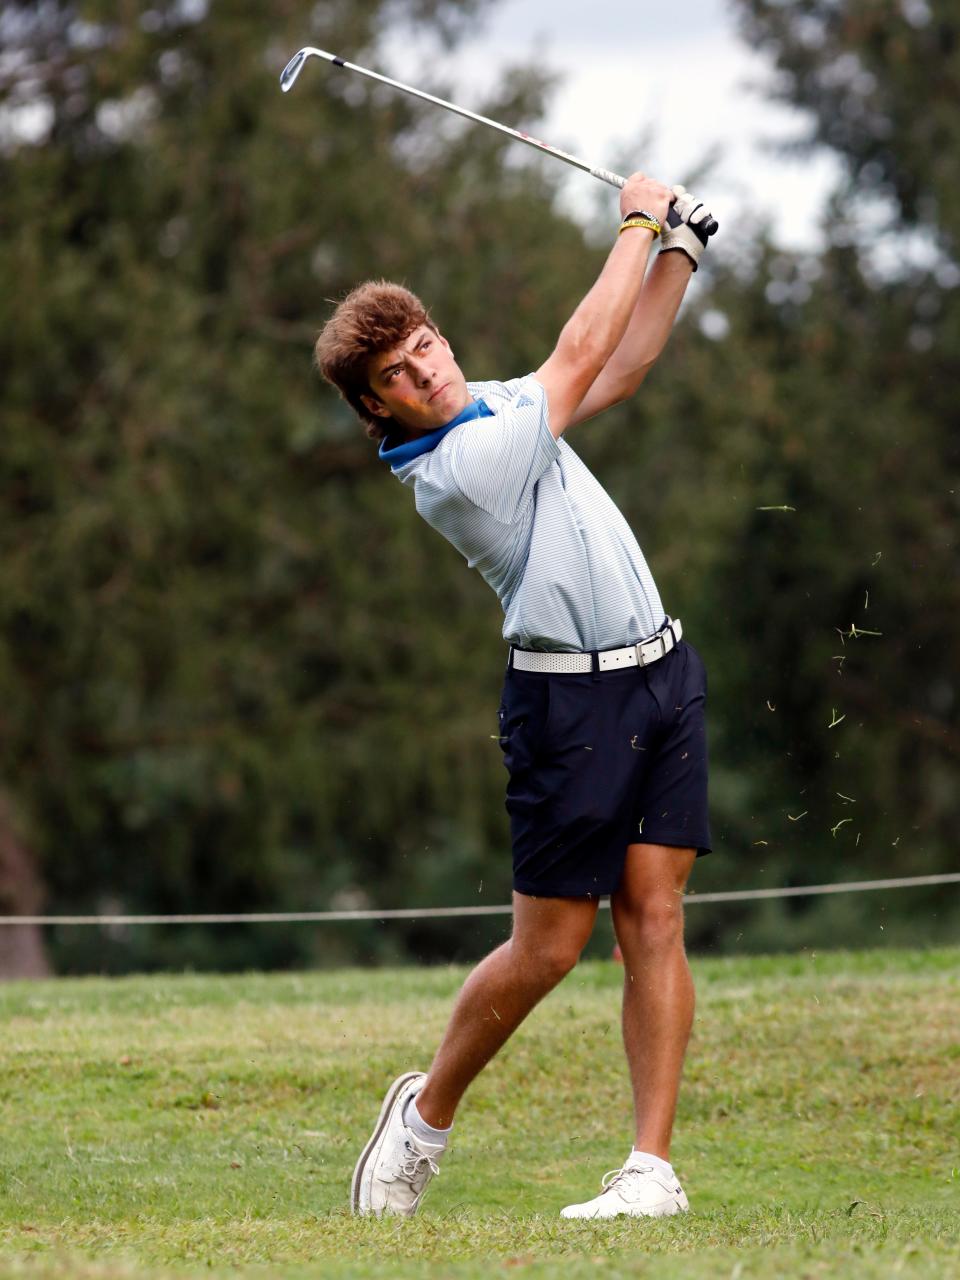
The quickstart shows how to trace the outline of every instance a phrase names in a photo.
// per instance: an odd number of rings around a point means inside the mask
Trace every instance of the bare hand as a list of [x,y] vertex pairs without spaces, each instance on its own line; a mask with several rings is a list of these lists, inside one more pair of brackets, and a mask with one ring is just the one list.
[[674,197],[673,191],[666,185],[637,171],[627,179],[625,186],[621,189],[620,204],[621,218],[631,212],[641,210],[651,213],[662,222],[666,220],[668,208]]

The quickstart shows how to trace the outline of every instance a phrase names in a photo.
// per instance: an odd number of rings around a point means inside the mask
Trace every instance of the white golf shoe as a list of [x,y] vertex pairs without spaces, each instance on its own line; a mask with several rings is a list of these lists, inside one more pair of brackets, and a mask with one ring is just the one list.
[[426,1077],[425,1073],[414,1072],[402,1075],[394,1081],[386,1095],[374,1130],[356,1165],[351,1187],[351,1207],[355,1214],[380,1216],[386,1214],[410,1216],[416,1212],[430,1179],[439,1172],[438,1162],[445,1148],[443,1144],[432,1144],[419,1139],[403,1121],[403,1111],[408,1100],[419,1091]]
[[601,1193],[588,1202],[568,1206],[561,1210],[561,1216],[568,1219],[599,1219],[624,1215],[651,1217],[666,1216],[689,1210],[688,1200],[676,1178],[664,1174],[638,1158],[635,1163],[631,1157],[621,1169],[610,1171],[603,1176]]

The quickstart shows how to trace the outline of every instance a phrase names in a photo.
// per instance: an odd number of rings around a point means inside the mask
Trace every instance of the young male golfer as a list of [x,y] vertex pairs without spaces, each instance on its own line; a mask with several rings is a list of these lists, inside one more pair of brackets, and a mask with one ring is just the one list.
[[[418,512],[477,567],[501,599],[510,654],[499,716],[513,848],[513,936],[480,963],[465,982],[428,1073],[408,1071],[393,1082],[353,1175],[352,1206],[358,1214],[414,1214],[445,1150],[457,1106],[472,1081],[539,1001],[573,968],[592,930],[601,896],[609,894],[615,931],[624,959],[623,1034],[635,1105],[635,1143],[622,1168],[605,1178],[597,1197],[561,1210],[565,1218],[669,1215],[689,1207],[668,1158],[683,1057],[692,1024],[694,995],[683,944],[682,895],[696,855],[709,851],[703,665],[665,609],[637,541],[617,507],[563,438],[568,429],[633,395],[664,346],[703,246],[706,209],[686,192],[636,173],[621,191],[621,230],[595,284],[564,327],[555,349],[536,373],[506,382],[468,382],[422,304],[404,288],[382,282],[363,283],[340,304],[316,342],[317,365],[382,441],[379,454],[414,495]],[[673,203],[682,225],[661,228]],[[659,254],[648,272],[648,255],[659,238]]]

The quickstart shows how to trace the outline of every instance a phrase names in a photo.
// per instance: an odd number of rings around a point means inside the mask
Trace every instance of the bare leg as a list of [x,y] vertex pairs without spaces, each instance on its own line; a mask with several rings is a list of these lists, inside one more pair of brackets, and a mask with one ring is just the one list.
[[611,900],[614,925],[624,961],[623,1037],[633,1087],[636,1127],[635,1148],[668,1159],[682,1066],[694,1014],[694,991],[683,943],[682,893],[696,856],[694,850],[647,844],[629,845],[622,884]]
[[444,1036],[416,1102],[418,1112],[427,1123],[437,1128],[447,1128],[467,1087],[529,1013],[574,966],[593,928],[598,906],[594,899],[534,898],[514,892],[514,924],[511,939],[487,956],[470,974],[457,999]]

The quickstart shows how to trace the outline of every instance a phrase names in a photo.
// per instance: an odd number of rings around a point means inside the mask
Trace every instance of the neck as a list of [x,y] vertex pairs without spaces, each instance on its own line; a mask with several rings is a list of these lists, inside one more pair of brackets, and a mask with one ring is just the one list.
[[394,418],[395,428],[390,434],[404,443],[421,439],[439,430],[443,430],[459,420],[476,403],[473,398],[467,391],[464,403],[457,412],[446,422],[437,426],[422,428],[409,426]]
[[382,439],[379,450],[379,455],[394,471],[425,453],[432,451],[449,432],[463,423],[481,417],[494,417],[493,412],[482,399],[476,400],[470,399],[458,415],[442,426],[427,432],[411,432],[402,442],[395,434]]

